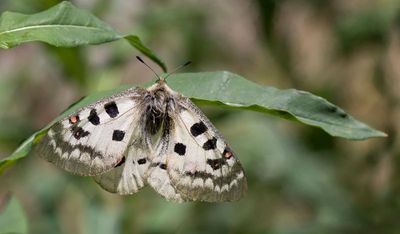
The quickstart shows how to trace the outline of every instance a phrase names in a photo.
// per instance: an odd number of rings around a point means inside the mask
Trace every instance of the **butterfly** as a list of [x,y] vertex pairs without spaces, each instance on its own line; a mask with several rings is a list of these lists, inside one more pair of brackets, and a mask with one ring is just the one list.
[[[51,126],[46,134],[38,144],[37,151],[40,156],[71,173],[84,176],[93,176],[95,181],[107,191],[123,195],[133,194],[148,184],[157,192],[170,201],[180,202],[187,201],[201,201],[214,202],[239,200],[247,190],[246,178],[240,162],[222,136],[202,112],[190,99],[171,89],[167,84],[165,78],[158,76],[156,83],[147,88],[131,88],[108,97],[103,98],[82,108]],[[144,63],[142,59],[137,58]]]

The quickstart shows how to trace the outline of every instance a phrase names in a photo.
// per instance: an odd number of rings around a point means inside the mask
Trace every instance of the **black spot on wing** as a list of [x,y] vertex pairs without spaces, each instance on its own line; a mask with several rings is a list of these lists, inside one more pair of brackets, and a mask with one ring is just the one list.
[[125,132],[120,130],[114,130],[112,138],[112,140],[117,141],[122,141],[125,135]]
[[213,138],[206,141],[203,145],[203,149],[206,150],[212,150],[216,148],[217,138],[213,137]]
[[220,167],[226,163],[226,161],[222,158],[218,158],[220,159],[207,159],[207,164],[210,165],[213,170],[216,170],[222,168]]
[[[57,146],[61,148],[64,152],[68,152],[66,153],[70,154],[76,149],[80,149],[78,150],[82,153],[80,154],[87,153],[88,153],[91,159],[99,158],[103,159],[104,157],[103,153],[98,151],[90,146],[78,143],[79,144],[72,145],[68,142],[63,140],[63,136],[61,133],[64,128],[63,127],[60,123],[56,123],[52,128],[55,133],[54,139],[57,139]],[[73,127],[70,131],[74,132]],[[48,135],[45,136],[48,137]]]
[[205,180],[211,178],[209,179],[215,180],[216,178],[218,179],[220,178],[216,177],[212,174],[208,173],[204,171],[193,171],[195,172],[189,171],[187,171],[183,174],[190,177],[193,179],[197,178],[201,178],[204,182]]
[[191,134],[195,137],[202,134],[207,131],[207,128],[205,124],[201,121],[198,123],[196,123],[191,126],[190,130]]
[[167,165],[164,163],[163,163],[159,165],[160,168],[164,170],[168,169],[167,168]]
[[115,118],[119,113],[119,112],[118,108],[115,102],[111,102],[104,105],[104,107],[106,112],[111,118]]
[[90,112],[90,113],[88,117],[88,121],[94,125],[99,125],[100,123],[100,119],[95,109],[92,109]]
[[184,144],[180,143],[176,143],[174,149],[175,152],[180,155],[185,155],[186,151],[186,146]]
[[90,134],[89,132],[82,129],[81,127],[73,126],[71,129],[73,135],[75,139],[79,140],[80,138],[88,136]]
[[126,161],[125,155],[121,160],[115,167],[115,168],[120,166],[125,163],[125,159]]
[[142,159],[138,159],[137,161],[139,165],[145,164],[147,162],[146,158],[140,158]]

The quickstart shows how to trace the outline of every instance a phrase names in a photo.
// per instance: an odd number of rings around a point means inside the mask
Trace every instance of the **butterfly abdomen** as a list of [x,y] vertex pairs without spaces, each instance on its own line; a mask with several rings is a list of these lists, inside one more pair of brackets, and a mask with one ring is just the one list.
[[152,135],[156,134],[159,130],[163,121],[164,117],[164,112],[163,112],[154,106],[153,105],[149,105],[148,107],[147,105],[146,111],[144,117],[145,127],[145,131],[151,134]]

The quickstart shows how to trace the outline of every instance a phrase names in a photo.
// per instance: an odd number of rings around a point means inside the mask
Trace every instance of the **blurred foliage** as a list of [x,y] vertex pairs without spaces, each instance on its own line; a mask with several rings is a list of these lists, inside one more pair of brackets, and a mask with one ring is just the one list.
[[[218,109],[213,107],[203,109],[228,140],[241,160],[248,177],[249,189],[247,196],[238,202],[218,204],[196,203],[177,204],[169,203],[148,188],[132,196],[117,196],[103,191],[89,178],[73,176],[35,157],[28,157],[8,169],[0,178],[0,200],[4,201],[10,191],[15,194],[27,216],[30,233],[165,233],[169,232],[194,233],[397,233],[400,228],[398,220],[400,211],[400,152],[399,129],[400,49],[399,2],[395,0],[377,1],[318,1],[314,0],[252,1],[127,1],[77,0],[73,4],[86,8],[122,32],[131,32],[141,36],[144,42],[173,67],[189,59],[195,62],[192,71],[231,70],[259,83],[285,88],[294,88],[306,90],[326,98],[360,119],[389,134],[388,139],[373,139],[360,142],[348,141],[329,137],[320,130],[256,113]],[[37,43],[26,44],[11,50],[0,50],[0,158],[10,154],[20,142],[45,125],[77,98],[92,91],[113,88],[122,83],[140,83],[152,77],[147,69],[136,61],[128,43],[114,42],[105,45],[64,50]],[[46,9],[57,2],[52,0],[41,1],[0,0],[0,11],[8,10],[31,13]]]
[[12,198],[4,199],[6,200],[1,202],[6,204],[0,204],[3,207],[0,207],[0,226],[1,228],[0,233],[4,234],[9,233],[19,233],[21,234],[28,233],[28,229],[26,217],[24,212],[21,206],[15,197],[10,197]]

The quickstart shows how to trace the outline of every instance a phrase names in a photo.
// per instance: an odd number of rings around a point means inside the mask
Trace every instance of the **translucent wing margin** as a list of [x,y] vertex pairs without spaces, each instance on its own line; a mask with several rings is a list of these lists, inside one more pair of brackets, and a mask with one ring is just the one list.
[[168,117],[163,124],[163,132],[157,144],[154,157],[149,167],[147,181],[150,186],[157,192],[168,200],[168,201],[181,202],[189,200],[184,195],[179,193],[176,188],[172,184],[167,170],[167,158],[168,150],[170,139],[170,123],[171,121]]
[[116,165],[115,168],[105,173],[98,175],[94,177],[95,181],[104,189],[110,192],[125,195],[136,193],[140,189],[146,185],[147,183],[146,177],[148,168],[150,163],[150,158],[152,154],[150,149],[147,144],[143,144],[140,139],[140,131],[136,131],[138,141],[133,143],[126,152],[126,156],[122,158],[121,162]]

